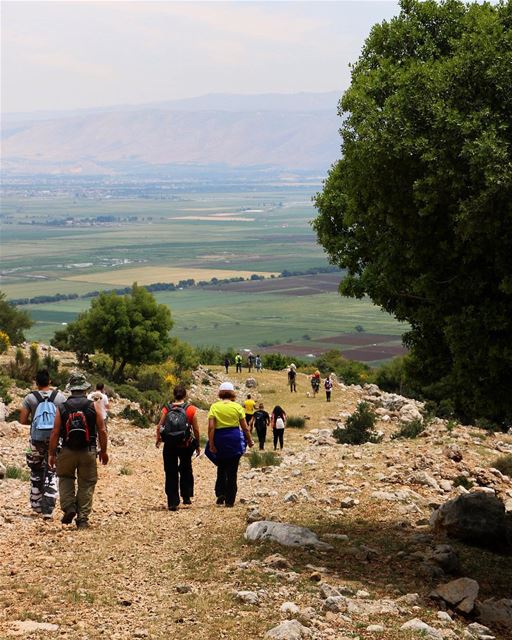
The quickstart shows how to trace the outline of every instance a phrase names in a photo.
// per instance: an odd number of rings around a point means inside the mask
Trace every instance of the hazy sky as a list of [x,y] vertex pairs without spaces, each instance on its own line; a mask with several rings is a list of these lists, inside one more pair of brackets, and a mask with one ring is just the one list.
[[384,0],[370,1],[362,0],[331,2],[177,2],[163,1],[75,2],[70,0],[30,2],[13,0],[2,3],[2,110],[6,112],[132,104],[195,96],[214,92],[251,93],[343,90],[349,83],[349,62],[356,60],[364,40],[373,24],[398,13],[398,2]]

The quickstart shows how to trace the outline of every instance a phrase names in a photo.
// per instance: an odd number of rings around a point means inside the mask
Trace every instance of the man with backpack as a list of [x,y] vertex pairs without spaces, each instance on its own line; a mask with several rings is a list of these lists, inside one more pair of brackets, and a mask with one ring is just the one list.
[[297,375],[296,370],[296,365],[292,363],[289,368],[287,373],[288,379],[288,383],[290,390],[290,392],[297,392],[296,379]]
[[330,377],[330,375],[328,375],[325,380],[324,385],[325,390],[326,394],[326,401],[329,402],[331,401],[331,394],[333,386],[333,383]]
[[[61,522],[68,525],[76,518],[77,529],[86,529],[89,525],[89,516],[92,509],[93,496],[97,479],[97,455],[104,466],[108,463],[107,445],[108,441],[107,433],[102,416],[96,411],[94,403],[85,396],[90,385],[82,373],[73,373],[70,378],[67,388],[72,394],[57,410],[49,447],[49,463],[52,468],[56,466],[57,474],[59,478],[59,488],[61,509],[64,513]],[[60,439],[62,443],[61,450],[57,453]],[[75,479],[78,485],[75,490]],[[98,452],[98,440],[100,448]]]
[[156,447],[158,448],[162,442],[164,443],[163,454],[165,477],[165,489],[169,511],[177,511],[180,503],[180,493],[183,504],[190,505],[194,492],[194,482],[192,466],[192,459],[193,453],[200,454],[200,438],[197,417],[197,408],[186,401],[187,392],[183,385],[177,385],[173,391],[174,402],[164,406],[156,430]]
[[242,373],[242,358],[240,354],[235,355],[235,359],[236,373]]
[[35,379],[37,390],[30,393],[23,400],[20,415],[20,423],[31,425],[30,434],[30,442],[26,455],[27,464],[31,471],[31,478],[30,503],[33,511],[42,514],[44,519],[51,519],[56,502],[58,487],[58,481],[55,472],[48,464],[49,442],[57,409],[66,399],[65,395],[57,389],[52,389],[49,371],[45,369],[37,372]]
[[253,427],[255,428],[257,435],[259,443],[259,449],[264,450],[265,441],[266,441],[267,428],[270,423],[270,417],[268,413],[264,409],[264,403],[259,403],[258,410],[254,414],[251,424],[251,433]]

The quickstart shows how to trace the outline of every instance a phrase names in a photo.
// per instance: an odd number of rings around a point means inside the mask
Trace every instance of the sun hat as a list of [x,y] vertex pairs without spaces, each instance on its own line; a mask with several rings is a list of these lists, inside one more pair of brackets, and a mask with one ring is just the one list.
[[230,382],[224,382],[220,385],[219,390],[220,391],[234,391],[234,385]]
[[84,391],[90,389],[91,385],[83,374],[74,372],[71,376],[67,385],[67,389],[70,391]]

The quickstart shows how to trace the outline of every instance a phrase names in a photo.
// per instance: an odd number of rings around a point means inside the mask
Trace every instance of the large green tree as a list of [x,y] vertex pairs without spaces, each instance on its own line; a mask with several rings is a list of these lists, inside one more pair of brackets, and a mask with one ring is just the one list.
[[451,398],[458,414],[471,419],[483,417],[502,422],[512,417],[512,2],[471,4],[456,0],[434,1],[402,0],[400,15],[373,28],[353,69],[351,85],[340,101],[342,157],[331,170],[316,203],[319,213],[313,225],[332,262],[349,271],[339,288],[343,295],[358,297],[367,295],[377,304],[412,326],[404,341],[412,350],[408,365],[411,378],[423,395],[434,399]]
[[33,324],[33,322],[27,313],[18,309],[6,300],[6,294],[0,291],[0,330],[7,334],[12,344],[17,344],[24,341],[24,330],[30,328]]
[[170,352],[172,343],[169,334],[173,324],[168,307],[157,303],[153,295],[135,283],[130,294],[120,296],[112,292],[102,293],[96,298],[92,300],[90,309],[83,313],[62,332],[58,332],[52,344],[61,348],[70,348],[80,354],[93,352],[99,350],[111,356],[113,364],[112,374],[115,378],[120,379],[127,364],[151,364],[163,361]]

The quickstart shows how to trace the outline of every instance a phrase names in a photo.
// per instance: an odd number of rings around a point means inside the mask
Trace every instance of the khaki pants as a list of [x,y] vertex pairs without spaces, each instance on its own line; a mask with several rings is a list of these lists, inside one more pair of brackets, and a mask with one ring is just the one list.
[[[97,478],[96,450],[72,450],[64,446],[58,455],[56,466],[59,479],[59,490],[61,507],[64,512],[75,511],[77,515],[77,522],[87,521],[92,508],[93,496]],[[75,494],[75,478],[78,478],[77,489]]]

